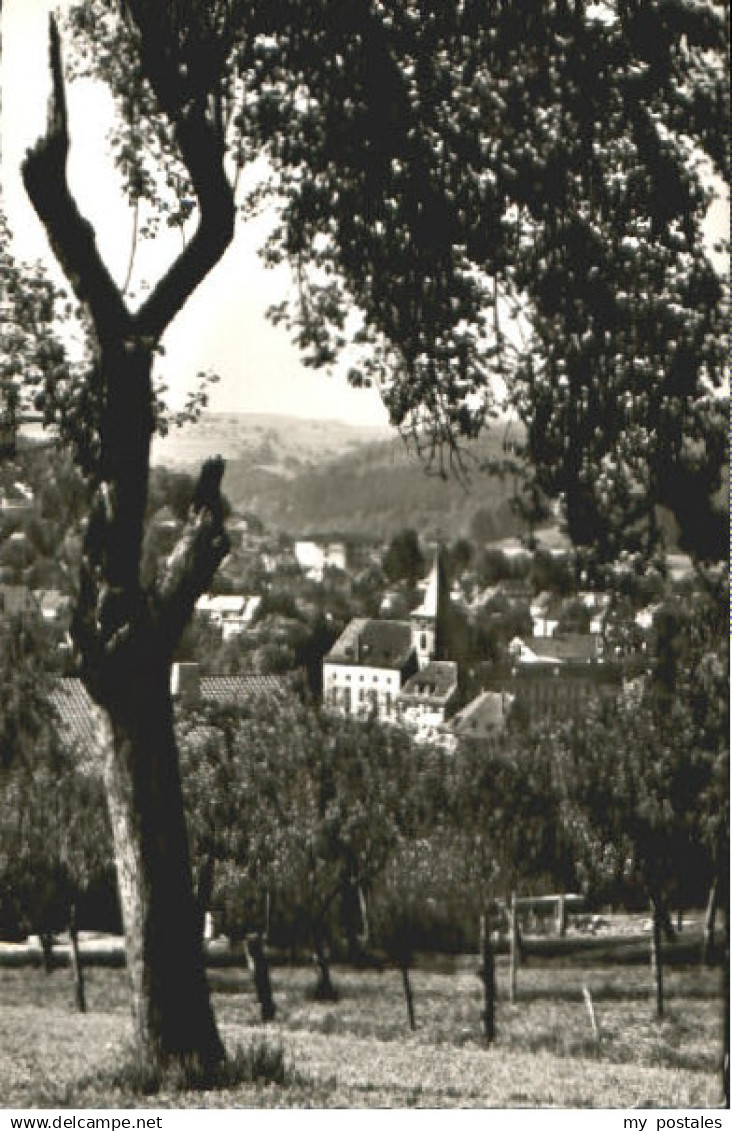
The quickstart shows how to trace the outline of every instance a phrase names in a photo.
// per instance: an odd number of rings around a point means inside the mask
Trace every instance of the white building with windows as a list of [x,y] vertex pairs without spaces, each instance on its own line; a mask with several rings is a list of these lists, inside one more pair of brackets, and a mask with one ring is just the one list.
[[327,708],[357,717],[367,717],[373,713],[382,720],[399,721],[398,698],[407,681],[436,658],[441,658],[443,643],[442,623],[447,601],[444,569],[438,554],[428,579],[422,604],[405,619],[375,619],[357,618],[351,621],[324,659],[323,666],[323,701]]
[[324,660],[323,669],[323,696],[325,706],[346,715],[366,717],[372,713],[383,719],[396,719],[396,701],[403,684],[417,669],[417,660],[412,644],[411,625],[406,621],[357,619],[351,621]]

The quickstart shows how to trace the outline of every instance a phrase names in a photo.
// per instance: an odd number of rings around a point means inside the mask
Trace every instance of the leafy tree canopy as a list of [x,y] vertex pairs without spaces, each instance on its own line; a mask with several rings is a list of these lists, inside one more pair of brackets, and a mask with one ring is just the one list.
[[[725,448],[724,414],[713,394],[723,381],[723,289],[702,232],[714,180],[727,175],[725,20],[723,3],[658,0],[450,1],[327,0],[153,4],[124,0],[122,23],[103,0],[83,0],[72,13],[80,64],[113,86],[124,123],[112,142],[131,199],[148,209],[149,226],[184,224],[195,197],[165,122],[183,105],[209,105],[234,171],[264,153],[272,175],[244,203],[249,212],[268,193],[280,202],[280,221],[265,251],[271,263],[287,260],[296,272],[297,298],[272,313],[292,327],[310,365],[328,365],[346,357],[354,383],[377,381],[393,420],[443,463],[499,409],[500,387],[527,427],[526,449],[540,487],[563,499],[571,537],[607,559],[622,549],[640,553],[657,537],[654,506],[664,502],[680,520],[684,542],[704,559],[724,556],[722,518],[712,504]],[[155,44],[155,67],[145,58],[148,83],[126,61]]]

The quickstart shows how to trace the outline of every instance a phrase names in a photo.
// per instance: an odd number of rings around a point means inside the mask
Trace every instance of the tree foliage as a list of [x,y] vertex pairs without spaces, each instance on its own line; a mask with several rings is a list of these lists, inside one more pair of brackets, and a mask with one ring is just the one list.
[[[274,164],[285,209],[269,254],[296,261],[301,298],[295,315],[300,339],[314,362],[329,362],[347,337],[350,303],[364,316],[354,336],[370,347],[359,375],[378,379],[394,422],[427,429],[418,440],[439,445],[474,433],[495,408],[495,377],[508,381],[509,398],[528,428],[527,448],[540,487],[563,498],[571,536],[603,558],[645,548],[655,537],[653,506],[662,501],[678,516],[685,540],[703,557],[720,557],[721,515],[708,510],[724,459],[723,411],[711,394],[723,382],[723,289],[705,248],[702,227],[710,195],[707,170],[725,175],[725,25],[723,5],[680,3],[438,3],[337,5],[315,1],[307,6],[279,4],[272,14],[255,81],[257,127]],[[524,344],[508,327],[511,317],[527,331]]]
[[[162,6],[150,29],[167,69],[154,91],[119,62],[139,49],[147,33],[145,5],[127,4],[134,26],[119,25],[97,0],[76,7],[73,28],[88,37],[82,64],[112,83],[124,122],[115,139],[116,156],[131,197],[171,224],[184,224],[193,194],[160,112],[186,101],[210,99],[234,168],[264,152],[273,173],[244,203],[250,211],[268,194],[280,203],[280,221],[266,249],[267,260],[292,264],[297,298],[272,312],[291,326],[309,364],[330,365],[345,357],[354,383],[377,381],[393,420],[439,461],[479,431],[500,405],[499,387],[527,427],[526,449],[540,489],[563,499],[571,536],[601,558],[646,551],[658,536],[654,507],[661,502],[677,516],[685,543],[703,558],[720,557],[721,517],[713,501],[726,448],[723,415],[713,393],[723,381],[723,289],[703,234],[716,177],[726,178],[726,29],[723,3],[681,0],[538,3],[416,0],[400,5],[375,0]],[[209,60],[194,77],[188,58]]]
[[0,900],[5,928],[40,932],[64,927],[68,923],[69,905],[94,881],[99,879],[111,862],[111,839],[99,770],[62,736],[59,717],[51,699],[51,677],[48,670],[49,633],[31,618],[5,617],[0,622],[0,863]]
[[692,614],[675,637],[676,649],[686,652],[683,666],[670,676],[668,658],[662,655],[640,695],[590,713],[584,723],[567,728],[550,741],[564,820],[576,846],[577,855],[596,887],[616,884],[634,873],[654,903],[667,908],[671,900],[699,899],[701,885],[710,884],[728,853],[729,803],[728,797],[729,715],[728,705],[729,653],[724,622],[725,602],[719,584],[695,601]]
[[216,869],[212,898],[234,937],[264,926],[265,892],[273,901],[281,931],[294,932],[295,942],[311,942],[314,935],[330,929],[358,886],[369,890],[381,873],[400,829],[405,826],[410,802],[407,783],[416,780],[409,764],[409,741],[400,731],[327,717],[297,703],[260,703],[241,712],[231,713],[202,709],[181,718],[181,750],[185,791],[194,858],[199,867],[208,856]]
[[393,582],[404,581],[412,590],[424,572],[425,564],[425,559],[420,546],[417,532],[411,528],[405,528],[392,538],[383,559],[382,567],[387,578]]

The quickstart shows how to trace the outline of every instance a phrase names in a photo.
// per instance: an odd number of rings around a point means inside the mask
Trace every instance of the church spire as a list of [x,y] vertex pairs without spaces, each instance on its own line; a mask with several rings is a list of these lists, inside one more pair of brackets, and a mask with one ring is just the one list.
[[444,552],[441,547],[435,554],[433,564],[428,576],[423,603],[411,613],[412,643],[416,651],[420,670],[432,659],[445,659],[445,638],[444,625],[449,599],[449,593]]

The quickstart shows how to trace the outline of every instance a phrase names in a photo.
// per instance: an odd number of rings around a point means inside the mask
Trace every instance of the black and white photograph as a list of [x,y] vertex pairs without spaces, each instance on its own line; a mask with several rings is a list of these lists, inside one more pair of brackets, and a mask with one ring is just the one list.
[[729,3],[707,0],[0,0],[0,1103],[4,1128],[185,1128],[195,1118],[321,1124],[330,1108],[390,1119],[496,1119],[496,1127],[585,1127],[589,1108],[603,1131],[730,1128],[729,829]]

